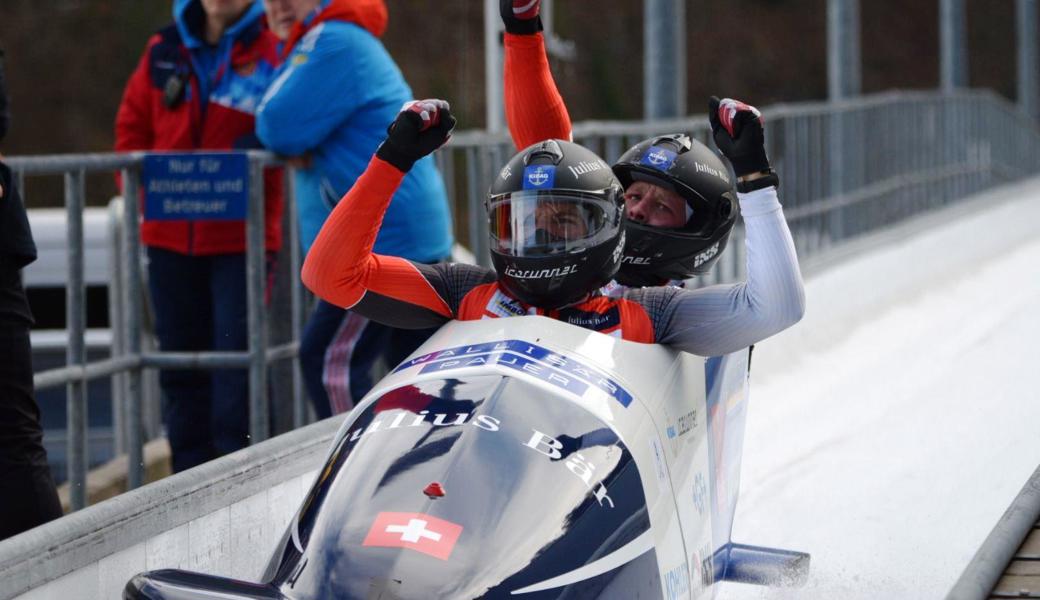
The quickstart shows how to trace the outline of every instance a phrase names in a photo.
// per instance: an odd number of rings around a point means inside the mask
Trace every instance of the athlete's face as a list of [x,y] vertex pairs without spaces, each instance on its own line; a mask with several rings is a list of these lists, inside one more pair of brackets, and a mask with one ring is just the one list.
[[586,236],[589,231],[588,224],[578,205],[570,202],[543,202],[536,207],[535,215],[536,229],[545,231],[553,241],[566,241],[580,239]]
[[624,195],[626,213],[629,219],[638,223],[657,227],[676,228],[683,226],[686,222],[686,202],[679,194],[671,190],[643,181],[636,181],[629,186]]

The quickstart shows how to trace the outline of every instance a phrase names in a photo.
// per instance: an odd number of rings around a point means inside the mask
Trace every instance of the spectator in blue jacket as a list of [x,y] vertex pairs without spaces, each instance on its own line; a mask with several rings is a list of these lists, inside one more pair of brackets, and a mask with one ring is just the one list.
[[[334,205],[349,190],[386,134],[386,126],[413,95],[402,74],[379,39],[386,27],[387,12],[384,0],[265,0],[269,25],[276,34],[288,30],[282,53],[281,71],[265,95],[257,112],[257,134],[265,146],[284,156],[298,157],[294,180],[300,236],[304,252],[308,250]],[[304,331],[299,352],[306,387],[320,417],[349,410],[373,385],[372,369],[380,359],[391,368],[418,347],[434,330],[404,330],[390,328],[320,300]],[[431,264],[449,257],[452,245],[451,224],[444,183],[431,158],[418,161],[394,196],[375,245],[376,252]]]

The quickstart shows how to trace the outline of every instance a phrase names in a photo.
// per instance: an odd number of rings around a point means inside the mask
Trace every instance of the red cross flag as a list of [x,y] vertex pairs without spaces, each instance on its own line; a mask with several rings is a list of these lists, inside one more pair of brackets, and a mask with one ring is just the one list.
[[379,512],[363,543],[364,546],[385,547],[396,547],[414,550],[446,561],[452,551],[457,540],[463,530],[463,526],[420,513]]

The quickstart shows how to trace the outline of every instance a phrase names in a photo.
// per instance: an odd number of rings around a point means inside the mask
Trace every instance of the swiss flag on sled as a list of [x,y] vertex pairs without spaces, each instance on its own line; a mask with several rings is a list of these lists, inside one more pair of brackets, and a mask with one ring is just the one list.
[[364,546],[404,548],[414,550],[445,561],[449,557],[463,529],[463,526],[421,513],[379,512],[363,543]]

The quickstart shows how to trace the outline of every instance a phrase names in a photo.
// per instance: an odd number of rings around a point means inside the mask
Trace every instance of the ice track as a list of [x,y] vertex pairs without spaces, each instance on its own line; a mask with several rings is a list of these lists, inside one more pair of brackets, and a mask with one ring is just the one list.
[[750,409],[746,434],[741,493],[733,533],[734,541],[808,551],[814,556],[808,585],[794,591],[723,583],[718,598],[896,599],[943,598],[1040,460],[1040,220],[1040,185],[1034,182],[1003,189],[972,201],[979,212],[958,210],[935,228],[912,223],[880,240],[880,249],[822,269],[807,278],[808,315],[797,327],[761,344],[753,359]]

